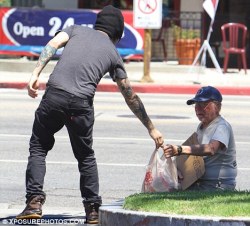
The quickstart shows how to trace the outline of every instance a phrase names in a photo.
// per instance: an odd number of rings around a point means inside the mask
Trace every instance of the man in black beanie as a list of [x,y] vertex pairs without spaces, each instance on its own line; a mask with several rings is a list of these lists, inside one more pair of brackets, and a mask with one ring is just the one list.
[[48,153],[53,147],[54,143],[54,134],[57,132],[65,125],[68,131],[74,155],[78,162],[78,167],[80,174],[80,189],[86,214],[86,222],[92,224],[98,223],[98,210],[103,201],[99,195],[99,183],[97,166],[94,151],[92,148],[93,140],[92,136],[94,121],[94,115],[93,100],[97,86],[103,76],[108,73],[117,84],[129,107],[147,129],[150,136],[155,142],[157,149],[163,144],[163,139],[162,135],[155,127],[148,116],[142,102],[133,90],[128,79],[123,63],[122,59],[114,45],[121,39],[124,27],[124,20],[120,10],[110,6],[106,6],[102,11],[97,14],[95,29],[78,25],[73,25],[64,29],[56,34],[56,36],[49,41],[42,51],[27,87],[29,96],[33,98],[37,97],[39,84],[39,76],[43,69],[56,52],[58,48],[65,47],[59,60],[51,74],[48,81],[46,90],[38,109],[36,110],[29,150],[30,152],[26,173],[26,208],[15,218],[19,219],[42,218],[42,206],[45,201],[45,194],[43,190],[43,186],[45,174],[46,164],[45,160]]
[[105,32],[109,36],[111,40],[115,43],[119,42],[122,36],[124,28],[124,19],[122,14],[120,10],[110,5],[105,7],[104,7],[102,11],[97,14],[97,17],[94,29]]

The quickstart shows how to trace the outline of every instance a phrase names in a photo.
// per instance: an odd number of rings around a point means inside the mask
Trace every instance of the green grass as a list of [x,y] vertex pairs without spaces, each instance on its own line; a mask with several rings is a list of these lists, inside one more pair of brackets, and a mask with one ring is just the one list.
[[227,217],[250,217],[250,191],[227,191],[209,192],[187,191],[175,191],[177,192],[163,193],[144,193],[132,195],[126,198],[124,205],[124,209],[130,210],[161,213],[173,215],[175,214],[186,215],[214,216]]

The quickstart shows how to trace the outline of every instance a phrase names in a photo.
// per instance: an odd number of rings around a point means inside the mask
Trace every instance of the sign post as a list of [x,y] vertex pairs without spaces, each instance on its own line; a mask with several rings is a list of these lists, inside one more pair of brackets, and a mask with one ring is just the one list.
[[151,29],[157,29],[161,28],[162,24],[162,0],[134,0],[133,2],[134,16],[134,27],[137,28],[141,28],[145,29],[144,36],[144,74],[142,80],[141,78],[141,82],[153,82],[153,81],[150,76],[150,72],[151,50],[151,41],[152,37]]
[[141,80],[141,82],[153,82],[152,78],[150,76],[150,70],[151,52],[151,42],[152,44],[151,37],[151,30],[149,29],[145,29],[144,34],[144,39],[145,43],[144,44],[144,58],[143,56],[144,62],[144,74]]

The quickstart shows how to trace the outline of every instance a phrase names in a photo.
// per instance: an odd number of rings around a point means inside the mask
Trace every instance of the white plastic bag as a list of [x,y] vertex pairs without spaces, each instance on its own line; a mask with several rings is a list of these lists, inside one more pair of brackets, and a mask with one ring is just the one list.
[[146,168],[146,174],[143,183],[142,188],[142,192],[146,193],[155,192],[169,192],[178,189],[178,177],[176,164],[174,160],[170,158],[166,159],[164,155],[163,154],[161,158],[159,155],[159,151],[156,149],[153,153],[150,159],[149,163]]

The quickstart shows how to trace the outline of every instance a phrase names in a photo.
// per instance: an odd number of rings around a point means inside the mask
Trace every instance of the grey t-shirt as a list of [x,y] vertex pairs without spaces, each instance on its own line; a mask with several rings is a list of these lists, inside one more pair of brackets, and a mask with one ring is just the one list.
[[92,98],[95,94],[96,88],[102,77],[108,72],[114,81],[118,78],[127,78],[127,76],[122,59],[115,46],[108,37],[104,34],[91,28],[78,25],[73,25],[62,30],[69,35],[69,40],[64,48],[63,52],[50,77],[48,82],[48,86],[52,86],[56,88],[61,89],[80,97],[88,96]]
[[220,150],[212,156],[204,156],[205,168],[205,173],[201,179],[206,180],[220,180],[234,182],[237,175],[236,152],[235,142],[233,132],[230,124],[223,118],[223,117],[219,116],[211,122],[205,129],[201,129],[201,124],[197,127],[198,140],[200,144],[208,144],[212,140],[216,140],[224,144],[225,148],[222,150]]

